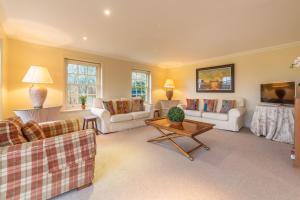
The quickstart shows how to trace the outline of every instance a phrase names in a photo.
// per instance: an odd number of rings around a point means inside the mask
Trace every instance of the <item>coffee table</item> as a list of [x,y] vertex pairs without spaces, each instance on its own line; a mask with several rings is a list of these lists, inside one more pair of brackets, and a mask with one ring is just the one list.
[[[168,119],[166,118],[158,118],[154,119],[150,119],[145,121],[146,124],[154,127],[160,132],[162,136],[156,137],[148,140],[148,142],[159,142],[167,140],[171,142],[181,153],[192,161],[193,161],[193,156],[192,158],[191,153],[201,147],[202,147],[206,150],[210,150],[208,149],[210,148],[196,138],[197,135],[204,133],[212,129],[214,125],[215,124],[212,124],[201,122],[190,120],[184,120],[184,121],[181,126],[172,125]],[[174,139],[180,137],[188,137],[190,138],[198,144],[197,146],[187,151],[183,149],[180,145],[176,143]]]

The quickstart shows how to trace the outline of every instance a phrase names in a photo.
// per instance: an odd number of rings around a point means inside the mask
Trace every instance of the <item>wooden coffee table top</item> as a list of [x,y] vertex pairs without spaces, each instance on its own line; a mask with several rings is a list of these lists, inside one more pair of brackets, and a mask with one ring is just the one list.
[[212,128],[216,125],[207,123],[190,120],[184,120],[184,123],[183,121],[182,126],[173,126],[167,118],[156,118],[158,119],[153,119],[147,120],[145,121],[147,125],[150,125],[157,128],[162,129],[173,132],[177,134],[186,136],[193,137],[212,129]]

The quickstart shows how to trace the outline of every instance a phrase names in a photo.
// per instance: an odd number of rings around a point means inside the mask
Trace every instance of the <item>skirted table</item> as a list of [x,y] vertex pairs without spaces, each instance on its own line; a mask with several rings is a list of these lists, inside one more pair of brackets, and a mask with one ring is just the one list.
[[268,139],[274,140],[275,141],[288,143],[293,144],[294,142],[294,107],[282,106],[275,106],[261,105],[256,107],[252,120],[251,127],[251,131],[258,136],[264,136]]

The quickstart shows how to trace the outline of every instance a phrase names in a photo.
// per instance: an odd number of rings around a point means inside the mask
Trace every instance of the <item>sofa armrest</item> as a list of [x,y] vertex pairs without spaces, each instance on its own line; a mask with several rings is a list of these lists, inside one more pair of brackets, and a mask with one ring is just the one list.
[[[96,132],[92,129],[86,129],[88,130],[79,131],[48,138],[41,140],[3,147],[0,147],[0,171],[0,182],[5,184],[8,176],[14,177],[8,184],[7,187],[15,186],[19,185],[21,188],[21,177],[33,176],[42,178],[42,174],[46,171],[50,173],[58,169],[62,169],[66,167],[78,164],[86,161],[93,160],[96,154]],[[15,176],[14,173],[19,173],[19,176]],[[40,174],[40,176],[36,174]]]
[[41,127],[46,137],[51,137],[68,133],[70,133],[81,130],[80,129],[79,120],[77,119],[73,119],[69,120],[61,120],[57,121],[45,122],[39,124]]
[[232,109],[228,112],[229,118],[237,118],[244,115],[246,111],[246,108],[244,107],[237,107],[239,108],[234,108]]
[[150,112],[150,118],[153,118],[154,114],[154,105],[153,104],[149,104],[145,103],[144,105],[145,111]]
[[181,108],[182,110],[186,110],[186,105],[182,104],[178,104],[177,107]]
[[91,108],[91,112],[95,115],[99,117],[102,121],[106,122],[110,122],[110,118],[111,116],[110,112],[105,109],[95,108]]

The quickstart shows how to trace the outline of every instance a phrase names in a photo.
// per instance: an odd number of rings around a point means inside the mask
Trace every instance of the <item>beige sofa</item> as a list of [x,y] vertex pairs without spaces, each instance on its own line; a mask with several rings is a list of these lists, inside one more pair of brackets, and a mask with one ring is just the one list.
[[101,102],[103,100],[98,98],[94,101],[94,105],[91,109],[91,112],[98,117],[97,121],[97,125],[99,129],[102,133],[107,133],[120,131],[124,130],[138,127],[146,125],[145,124],[144,120],[151,118],[153,118],[154,110],[154,106],[151,104],[144,104],[144,111],[125,113],[127,114],[119,114],[111,115],[105,108],[104,110],[103,106]]
[[218,99],[217,112],[214,113],[210,112],[203,112],[203,100],[200,99],[199,111],[198,109],[197,111],[191,110],[185,110],[186,106],[181,104],[177,106],[181,108],[184,110],[187,119],[198,121],[215,124],[214,128],[227,130],[232,131],[239,131],[242,126],[243,128],[244,122],[244,116],[246,111],[244,99],[242,98],[225,98],[228,100],[236,100],[237,107],[233,109],[232,109],[227,113],[220,113],[220,112],[222,105],[222,100],[224,99]]

